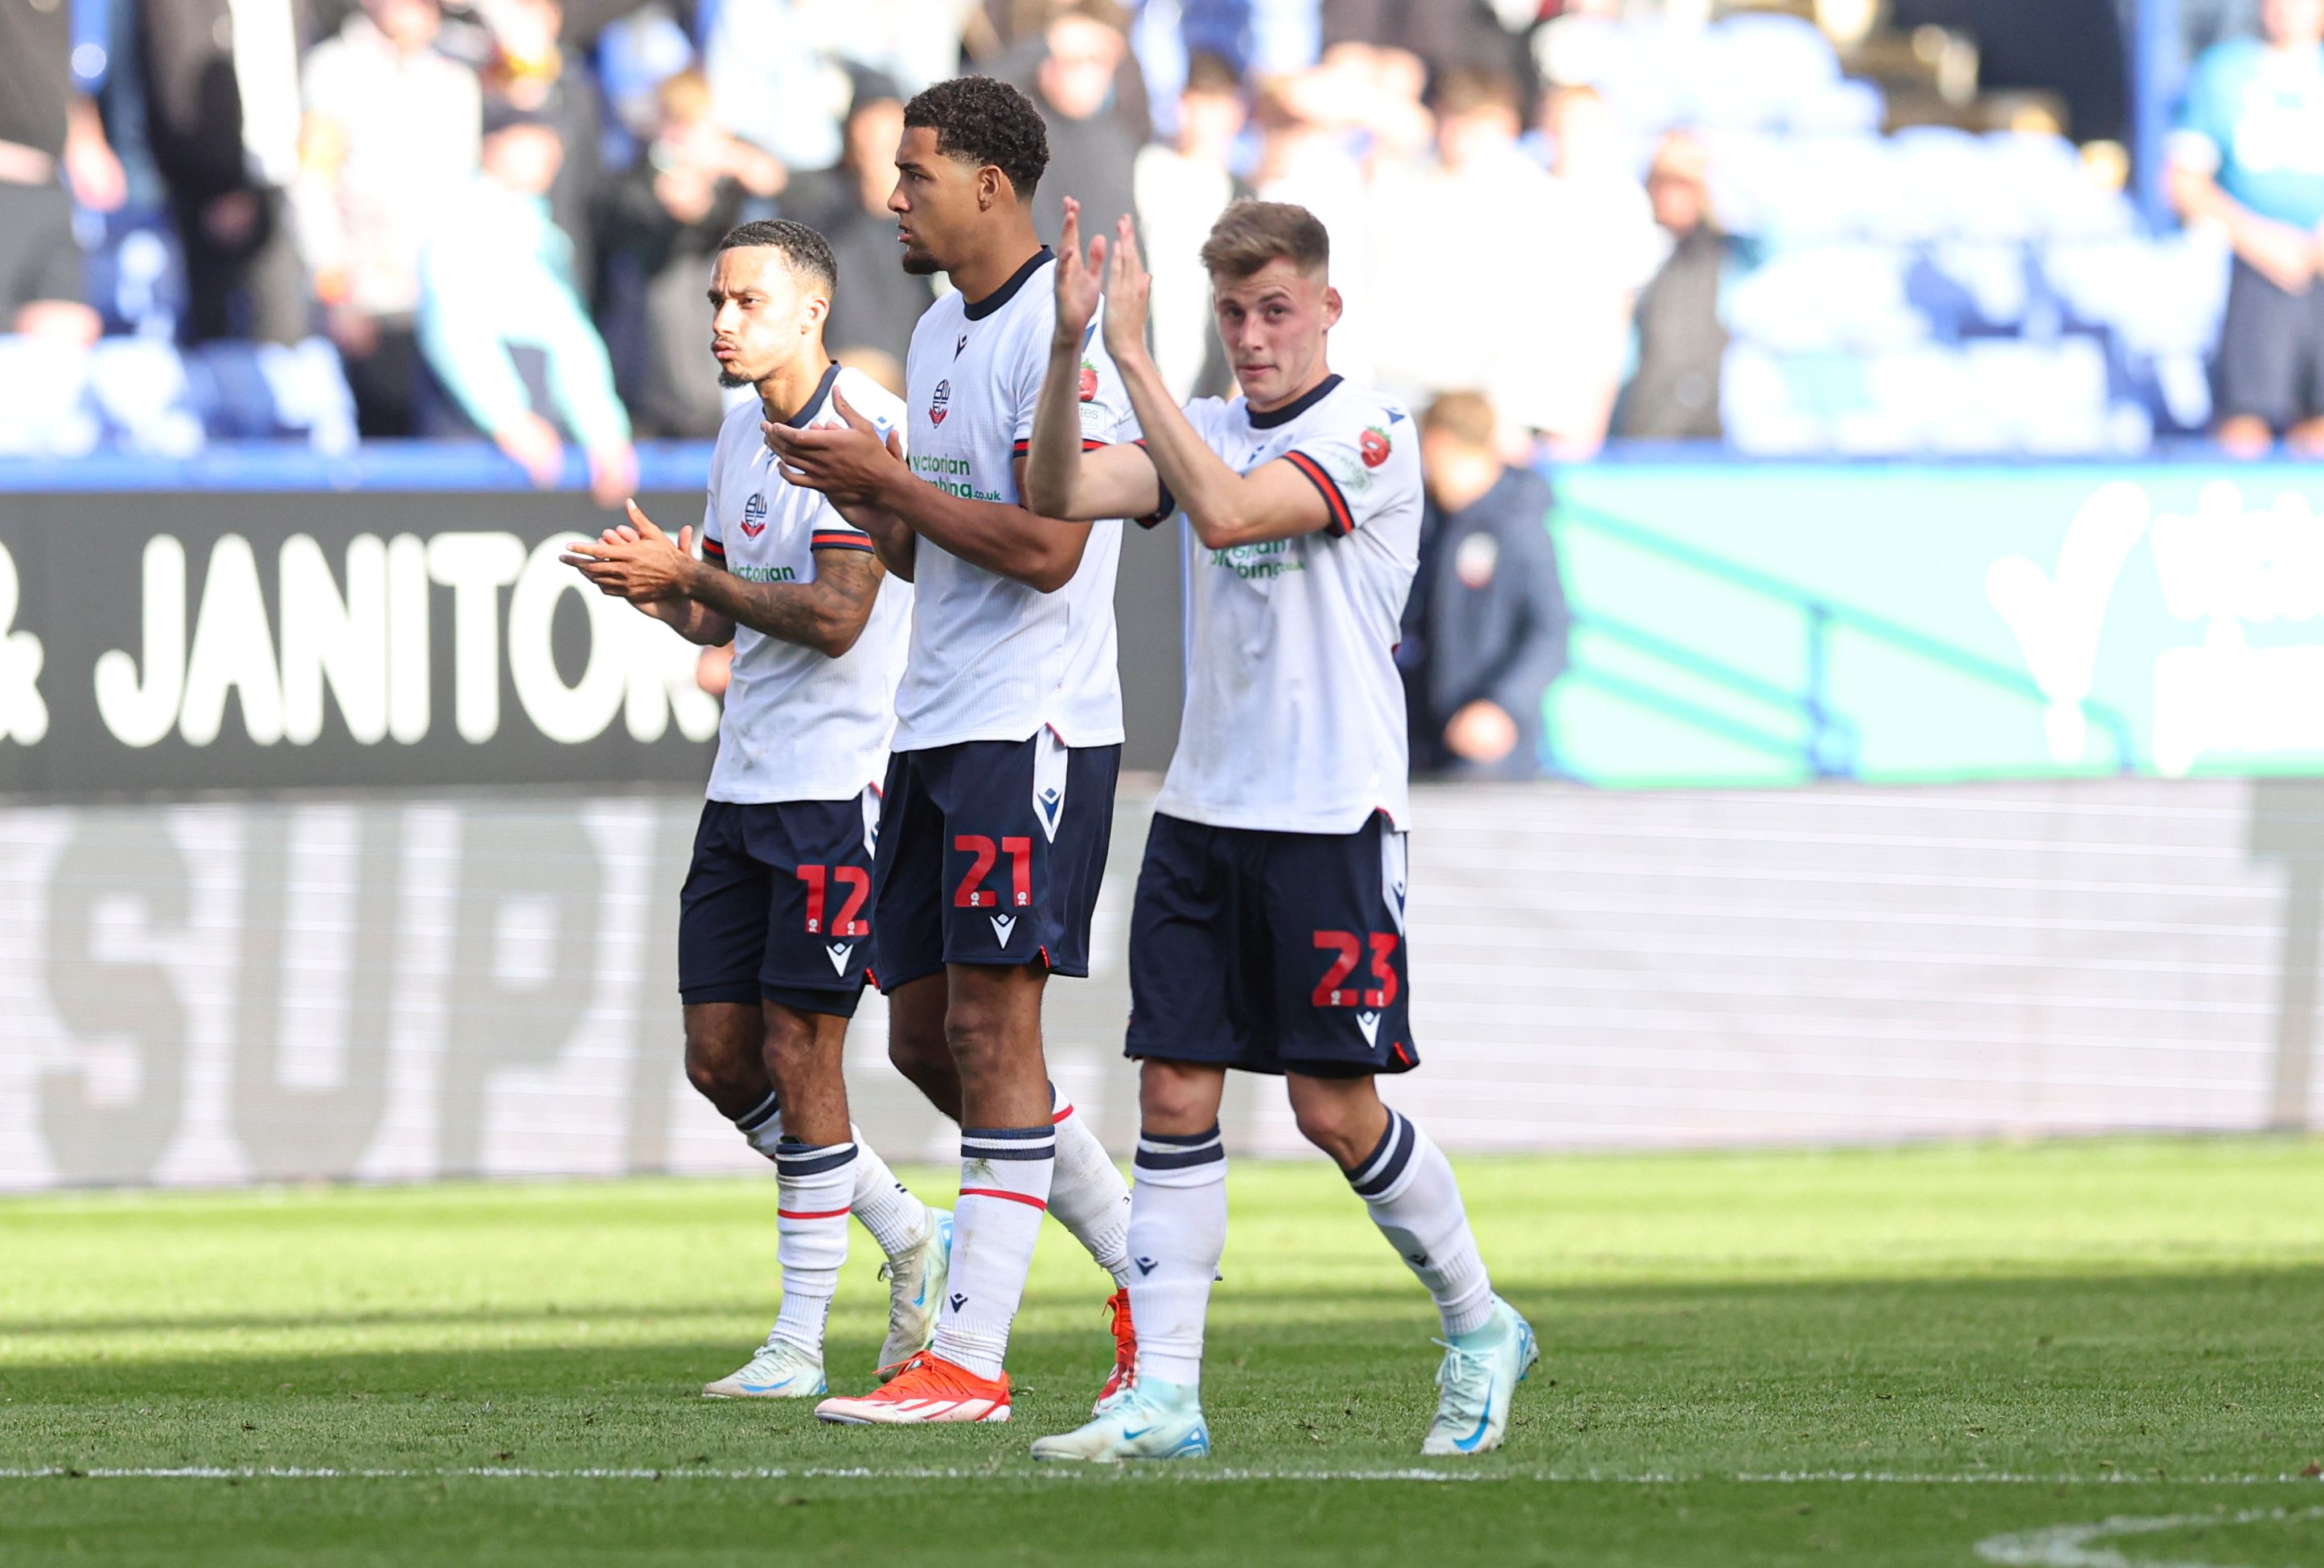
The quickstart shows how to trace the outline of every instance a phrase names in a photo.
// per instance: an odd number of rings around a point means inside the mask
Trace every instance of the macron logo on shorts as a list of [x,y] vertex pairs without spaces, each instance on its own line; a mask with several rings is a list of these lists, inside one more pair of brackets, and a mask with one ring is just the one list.
[[999,944],[1005,947],[1010,940],[1017,919],[1014,916],[996,916],[989,917]]
[[1054,844],[1061,820],[1062,807],[1065,795],[1070,753],[1055,731],[1045,726],[1036,737],[1033,784],[1033,804],[1046,837]]
[[1378,1032],[1382,1017],[1381,1013],[1360,1011],[1356,1016],[1356,1020],[1369,1045],[1376,1047]]
[[835,973],[844,976],[852,951],[852,944],[841,943],[827,946],[825,950],[834,964]]

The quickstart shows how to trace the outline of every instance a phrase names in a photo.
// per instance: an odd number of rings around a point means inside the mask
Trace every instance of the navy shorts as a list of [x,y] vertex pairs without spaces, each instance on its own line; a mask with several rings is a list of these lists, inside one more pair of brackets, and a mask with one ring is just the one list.
[[973,742],[893,754],[888,773],[875,873],[878,984],[888,992],[953,964],[1012,965],[1040,962],[1056,975],[1087,976],[1091,923],[1110,844],[1120,746],[1070,748],[1046,728],[1024,742]]
[[2214,362],[2215,413],[2218,418],[2249,417],[2259,419],[2279,434],[2300,422],[2324,415],[2324,287],[2313,284],[2302,294],[2288,294],[2243,261],[2233,262],[2229,291]]
[[681,997],[686,1004],[777,1002],[803,1011],[853,1017],[872,957],[872,870],[880,806],[870,789],[846,800],[745,804],[706,801],[681,898],[678,974]]
[[1251,1072],[1343,1077],[1405,1072],[1419,1062],[1411,1031],[1405,934],[1406,836],[1379,813],[1351,835],[1307,834],[1207,826],[1157,813],[1153,819],[1133,909],[1130,950],[1132,1010],[1126,1048],[1128,1056],[1221,1065]]

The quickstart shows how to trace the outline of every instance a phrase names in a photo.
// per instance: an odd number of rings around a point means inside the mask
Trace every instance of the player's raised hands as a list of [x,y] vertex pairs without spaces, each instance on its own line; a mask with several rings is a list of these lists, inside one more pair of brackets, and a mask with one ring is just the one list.
[[596,541],[575,541],[560,557],[607,595],[622,597],[635,604],[650,604],[684,595],[686,573],[691,566],[692,530],[683,528],[675,540],[659,530],[632,499],[625,503],[629,523],[606,530]]
[[[1108,353],[1119,364],[1144,354],[1151,281],[1139,255],[1133,219],[1126,214],[1119,218],[1111,263],[1105,272],[1106,313],[1103,334]],[[1093,267],[1103,241],[1093,241]]]
[[1056,342],[1078,347],[1097,309],[1108,242],[1102,234],[1092,238],[1085,260],[1080,247],[1080,203],[1068,196],[1063,201],[1064,215],[1056,268],[1056,318],[1055,334]]

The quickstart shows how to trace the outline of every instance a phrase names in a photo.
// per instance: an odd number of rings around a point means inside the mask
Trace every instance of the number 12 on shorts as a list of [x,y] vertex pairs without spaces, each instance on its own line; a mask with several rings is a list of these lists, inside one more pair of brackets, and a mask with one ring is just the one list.
[[868,922],[857,918],[871,892],[870,871],[862,867],[844,865],[833,867],[802,864],[795,872],[807,889],[806,930],[812,935],[824,935],[826,902],[831,884],[835,881],[845,896],[836,918],[831,922],[827,935],[842,937],[859,937],[870,935]]
[[954,852],[971,856],[973,862],[955,892],[954,907],[964,909],[998,909],[1001,897],[983,884],[1003,853],[1011,860],[1010,901],[1013,908],[1029,908],[1032,847],[1030,836],[1003,836],[997,845],[991,837],[964,835],[954,837]]
[[[1315,1007],[1340,1007],[1379,1010],[1393,1004],[1400,992],[1399,981],[1391,963],[1400,941],[1397,934],[1378,932],[1360,934],[1343,931],[1318,931],[1314,934],[1314,947],[1334,955],[1333,963],[1315,988],[1311,1001]],[[1370,979],[1378,982],[1372,986],[1357,986],[1347,984],[1369,950]]]

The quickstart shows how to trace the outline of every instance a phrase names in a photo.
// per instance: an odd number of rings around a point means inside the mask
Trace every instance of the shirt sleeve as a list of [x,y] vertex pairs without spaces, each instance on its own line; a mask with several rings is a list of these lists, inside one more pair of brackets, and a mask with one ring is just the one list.
[[1304,439],[1285,454],[1284,458],[1323,496],[1328,512],[1324,532],[1332,538],[1344,538],[1405,498],[1406,470],[1416,466],[1402,459],[1415,456],[1397,448],[1417,443],[1414,427],[1403,410],[1374,408],[1361,425],[1351,420],[1343,427]]
[[[851,371],[844,371],[833,388],[836,394],[844,396],[851,407],[872,424],[878,438],[884,443],[890,433],[903,431],[907,424],[903,405],[875,383]],[[817,511],[808,543],[812,551],[832,549],[875,552],[876,548],[870,535],[847,520],[836,507],[826,503]],[[813,422],[819,428],[836,428],[844,423],[835,410]]]
[[[1139,433],[1120,374],[1102,345],[1102,304],[1084,333],[1078,379],[1079,416],[1084,452],[1137,438]],[[1047,338],[1046,334],[1033,335],[1028,356],[1033,371],[1019,401],[1011,456],[1023,457],[1028,451],[1039,391],[1047,373]]]

